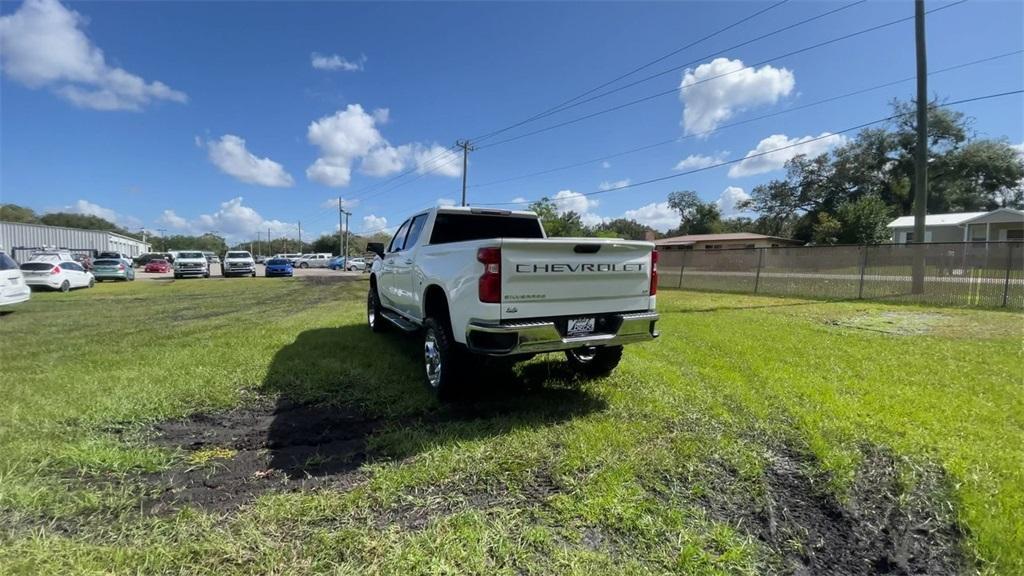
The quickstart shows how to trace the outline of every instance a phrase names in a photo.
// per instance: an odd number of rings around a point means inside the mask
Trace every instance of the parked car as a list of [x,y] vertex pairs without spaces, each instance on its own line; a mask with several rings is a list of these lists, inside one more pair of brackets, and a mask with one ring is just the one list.
[[24,276],[16,261],[5,253],[0,251],[0,311],[8,310],[7,306],[13,305],[29,300],[31,296],[31,288],[26,284]]
[[91,257],[85,254],[73,254],[72,257],[73,260],[83,266],[86,270],[91,272],[93,267],[93,262]]
[[201,276],[208,279],[210,275],[209,268],[209,260],[203,252],[199,251],[179,251],[177,256],[173,264],[174,278],[179,279],[188,276]]
[[144,267],[144,272],[151,273],[167,273],[172,271],[172,267],[171,263],[163,259],[155,259],[149,261]]
[[93,275],[97,281],[111,280],[132,281],[135,279],[135,271],[132,265],[121,259],[97,259],[94,263]]
[[298,259],[302,257],[302,254],[282,253],[284,254],[277,254],[272,257],[274,259],[278,259],[283,258],[287,259],[291,262],[293,266],[297,263]]
[[144,267],[154,260],[163,260],[170,264],[173,263],[174,257],[169,253],[145,253],[134,259],[134,262],[137,267]]
[[105,259],[116,259],[123,260],[129,264],[129,265],[133,264],[133,258],[124,253],[116,252],[111,252],[101,252],[97,255],[96,260]]
[[328,262],[327,267],[331,270],[344,270],[345,257],[341,256],[331,258]]
[[331,254],[320,253],[318,254],[305,254],[300,257],[294,265],[300,268],[320,268],[327,267],[328,263],[331,259]]
[[255,262],[250,253],[246,251],[229,251],[224,254],[222,268],[222,276],[227,277],[241,275],[248,275],[252,277],[256,277],[256,267]]
[[345,269],[349,271],[364,271],[368,268],[368,264],[365,259],[360,257],[358,257],[349,259]]
[[267,258],[263,255],[257,255],[253,257],[256,264],[264,264]]
[[368,328],[377,333],[390,326],[422,335],[424,375],[428,388],[440,397],[451,396],[472,375],[477,357],[500,357],[512,362],[540,353],[564,351],[571,369],[594,377],[610,373],[620,362],[624,344],[651,340],[659,335],[656,328],[657,253],[650,242],[600,238],[548,238],[536,213],[459,207],[435,207],[405,220],[387,246],[372,242],[368,247],[375,253],[367,299]]
[[221,264],[221,260],[216,254],[212,252],[204,251],[203,253],[209,265],[210,264]]
[[285,276],[289,277],[293,276],[293,267],[291,261],[286,258],[270,258],[265,263],[265,277],[281,276]]
[[56,263],[67,261],[73,261],[74,257],[68,250],[39,250],[32,253],[27,261],[51,262]]
[[96,281],[93,274],[87,271],[79,264],[70,259],[57,263],[42,261],[30,261],[21,265],[20,269],[24,276],[25,283],[32,288],[46,288],[67,292],[73,288],[92,287]]

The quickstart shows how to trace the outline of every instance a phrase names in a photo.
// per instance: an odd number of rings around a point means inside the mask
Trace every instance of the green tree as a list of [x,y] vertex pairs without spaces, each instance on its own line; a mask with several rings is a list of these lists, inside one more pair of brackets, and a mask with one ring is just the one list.
[[39,218],[34,211],[30,208],[14,204],[0,204],[0,221],[24,223],[40,223]]
[[536,213],[540,218],[549,237],[570,237],[585,236],[589,234],[589,230],[582,222],[580,215],[573,211],[560,212],[555,202],[547,197],[530,204],[528,209]]
[[839,236],[842,230],[842,225],[840,221],[825,211],[817,213],[817,220],[813,226],[813,241],[817,244],[835,244],[839,241]]
[[72,213],[57,212],[46,214],[40,217],[40,222],[47,225],[95,230],[120,231],[121,229],[114,223],[97,216],[91,215]]
[[840,226],[840,231],[838,235],[839,242],[845,244],[880,243],[889,239],[889,233],[885,225],[892,220],[892,210],[881,198],[875,195],[868,195],[841,205],[835,215]]
[[597,236],[629,239],[634,240],[644,240],[650,228],[632,219],[618,218],[600,224],[593,229],[592,233]]
[[680,214],[681,220],[679,231],[681,235],[717,233],[721,228],[721,216],[720,211],[714,202],[702,202],[694,191],[677,191],[669,194],[668,199],[669,206]]

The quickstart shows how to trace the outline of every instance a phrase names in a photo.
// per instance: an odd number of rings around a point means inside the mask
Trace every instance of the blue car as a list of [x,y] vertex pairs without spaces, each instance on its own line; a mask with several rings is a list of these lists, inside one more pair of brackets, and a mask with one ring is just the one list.
[[265,277],[280,276],[293,277],[293,267],[290,260],[282,258],[273,258],[275,259],[270,259],[265,262]]
[[328,263],[328,268],[332,270],[343,270],[345,266],[345,259],[342,255],[331,259]]

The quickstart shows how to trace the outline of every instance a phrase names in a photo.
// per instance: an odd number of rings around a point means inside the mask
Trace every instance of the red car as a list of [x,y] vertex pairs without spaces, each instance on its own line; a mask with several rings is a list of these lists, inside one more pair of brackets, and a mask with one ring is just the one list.
[[162,259],[158,259],[156,260],[152,260],[145,265],[144,272],[151,273],[168,273],[172,271],[170,263]]

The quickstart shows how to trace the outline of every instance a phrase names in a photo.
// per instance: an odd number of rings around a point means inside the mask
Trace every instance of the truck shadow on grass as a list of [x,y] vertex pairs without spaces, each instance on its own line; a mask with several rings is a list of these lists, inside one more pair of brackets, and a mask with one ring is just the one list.
[[154,426],[154,443],[182,451],[182,460],[170,469],[148,478],[156,493],[148,508],[155,513],[174,511],[188,505],[220,511],[233,510],[265,493],[326,488],[342,489],[366,478],[361,466],[366,462],[398,461],[443,444],[506,434],[519,429],[549,426],[606,408],[603,400],[577,383],[562,361],[534,362],[513,371],[496,367],[483,368],[469,386],[464,399],[454,404],[437,404],[421,384],[420,339],[399,334],[373,335],[363,325],[308,330],[275,354],[255,401],[227,412],[201,413]]

